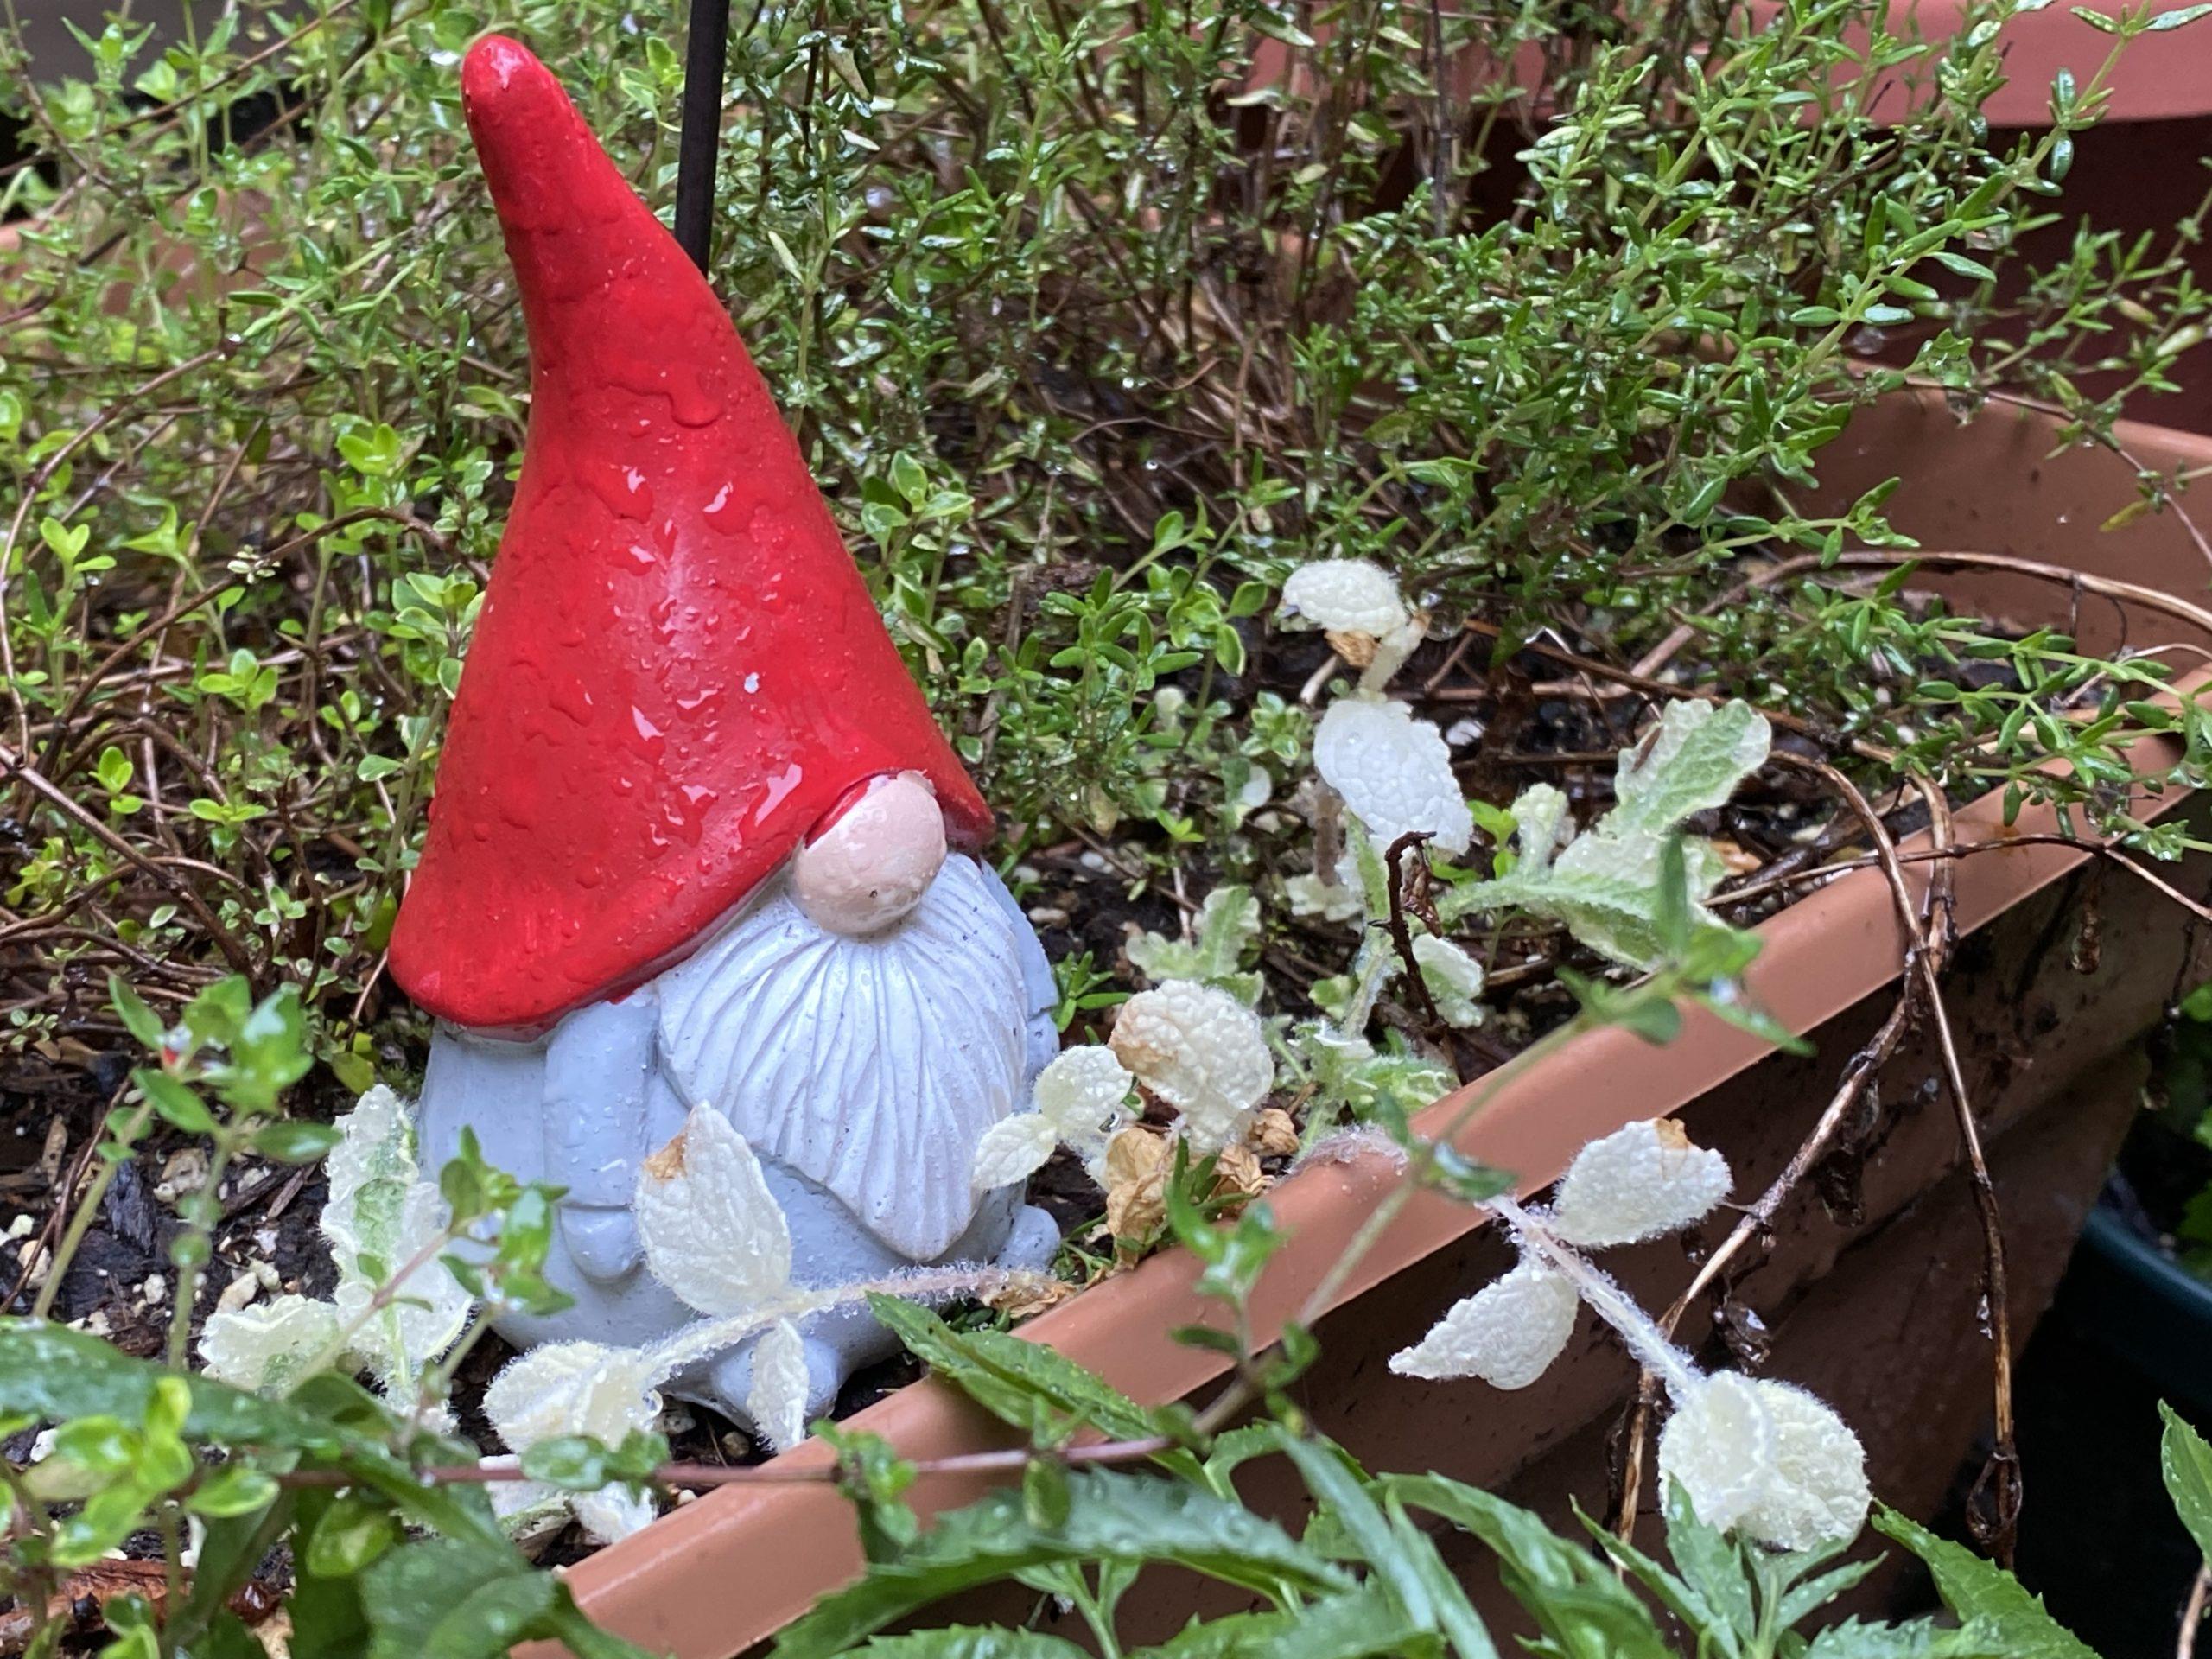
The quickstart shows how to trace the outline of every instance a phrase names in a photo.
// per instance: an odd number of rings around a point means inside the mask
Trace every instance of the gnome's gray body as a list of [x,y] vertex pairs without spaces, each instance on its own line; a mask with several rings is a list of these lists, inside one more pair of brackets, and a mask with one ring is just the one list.
[[[1054,978],[1033,932],[995,872],[968,856],[951,855],[914,912],[885,931],[855,939],[810,921],[779,876],[726,919],[690,957],[633,992],[576,1009],[536,1041],[499,1040],[442,1024],[434,1040],[420,1109],[423,1148],[432,1168],[456,1154],[463,1128],[474,1129],[488,1160],[521,1179],[564,1186],[547,1276],[575,1301],[559,1314],[500,1318],[499,1331],[521,1345],[576,1338],[630,1346],[664,1338],[699,1317],[651,1275],[630,1211],[641,1164],[702,1103],[723,1113],[752,1145],[792,1236],[794,1283],[817,1287],[874,1280],[910,1265],[957,1262],[1042,1268],[1058,1243],[1053,1223],[1012,1188],[977,1195],[969,1180],[977,1140],[992,1123],[1029,1105],[1030,1082],[1057,1051]],[[811,1415],[826,1410],[852,1370],[895,1350],[895,1341],[859,1306],[821,1313],[804,1324]],[[742,1421],[752,1367],[749,1342],[671,1385]]]

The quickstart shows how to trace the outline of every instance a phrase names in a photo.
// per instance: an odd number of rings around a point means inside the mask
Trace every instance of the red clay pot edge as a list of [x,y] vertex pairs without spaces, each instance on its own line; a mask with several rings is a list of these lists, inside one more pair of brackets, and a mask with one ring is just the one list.
[[[1980,114],[1994,128],[2048,128],[2052,84],[2061,70],[2070,71],[2083,87],[2105,61],[2114,38],[2075,16],[2070,5],[2050,3],[2041,10],[2017,12],[2004,26],[2006,81],[1982,105]],[[2147,122],[2212,114],[2212,31],[2196,26],[2132,43],[2115,68],[2102,124]],[[1893,7],[1892,33],[1903,38],[1946,43],[1966,29],[1967,0],[1898,0]],[[1870,103],[1871,119],[1892,125],[1923,100],[1933,77],[1929,63],[1917,60],[1885,76],[1882,92]],[[1448,91],[1464,100],[1499,77],[1496,58],[1471,48],[1453,61]],[[1290,51],[1280,42],[1262,40],[1255,49],[1249,84],[1263,86],[1281,79],[1291,61]],[[1516,54],[1509,72],[1525,89],[1538,86],[1545,72],[1541,52],[1531,46]],[[1764,29],[1783,10],[1783,0],[1753,0],[1746,16],[1751,29]],[[2124,0],[2089,0],[2083,9],[2107,16],[2120,15]],[[1866,30],[1855,27],[1851,36],[1864,47]],[[1548,95],[1539,110],[1547,118],[1553,112]],[[1300,66],[1300,81],[1310,85],[1310,71]]]
[[[863,1567],[849,1503],[827,1484],[727,1488],[681,1507],[640,1534],[570,1568],[568,1580],[591,1615],[633,1641],[683,1659],[722,1659],[776,1631]],[[1675,1043],[1657,1048],[1619,1030],[1594,1033],[1507,1084],[1457,1139],[1463,1152],[1516,1171],[1524,1194],[1548,1185],[1583,1143],[1633,1120],[1670,1114],[1770,1052],[1756,1039],[1710,1016],[1693,1015]],[[1218,1307],[1193,1294],[1194,1263],[1170,1250],[1022,1326],[1022,1337],[1047,1342],[1148,1404],[1181,1398],[1224,1372],[1222,1356],[1175,1344],[1167,1333],[1179,1325],[1214,1322]],[[1751,976],[1753,992],[1792,1031],[1807,1032],[1897,978],[1902,943],[1886,882],[1878,871],[1860,871],[1802,899],[1759,928],[1766,946]],[[1342,1164],[1315,1163],[1279,1185],[1268,1197],[1289,1240],[1262,1283],[1252,1312],[1261,1338],[1273,1337],[1396,1179],[1392,1160],[1372,1153]],[[908,1458],[934,1459],[1009,1443],[1006,1432],[948,1385],[925,1378],[855,1415],[848,1426],[882,1435]],[[2081,865],[2090,855],[2024,845],[1964,859],[1956,868],[1959,925],[1969,931]],[[1332,1306],[1363,1294],[1403,1268],[1485,1223],[1475,1211],[1427,1194],[1412,1203],[1371,1249]],[[1845,473],[1886,453],[1942,462],[1931,444],[1961,431],[1930,398],[1876,411],[1882,430],[1841,456]],[[2127,424],[2121,441],[2151,464],[2212,467],[2212,439]],[[2037,480],[2042,417],[2021,416],[2012,432],[1991,433],[2012,417],[1993,411],[1962,443],[1971,448],[1990,435]],[[922,1479],[909,1497],[925,1515],[970,1502],[991,1484],[970,1476]],[[2094,555],[2182,537],[2171,519],[2149,519],[2087,546],[2084,568],[2110,562]],[[1961,839],[2001,836],[1999,802],[1991,797],[1959,815]],[[1420,1114],[1418,1126],[1436,1134],[1455,1116],[1465,1090]],[[830,1448],[811,1440],[780,1459],[794,1470],[827,1465]],[[2171,764],[2177,746],[2158,739],[2138,752],[2139,767]],[[2162,816],[2187,796],[2143,798],[2143,816]],[[1948,524],[1949,544],[2014,545],[2011,535],[1969,542]],[[2020,830],[2053,828],[2051,813],[2024,813]],[[1979,495],[2000,516],[2018,512],[2021,500]],[[2183,563],[2169,545],[2165,563],[2203,573],[2192,550]],[[2127,472],[2108,455],[2114,489],[2125,489]],[[1916,436],[1903,429],[1933,423],[1936,432]],[[2081,471],[2078,450],[2057,463]]]

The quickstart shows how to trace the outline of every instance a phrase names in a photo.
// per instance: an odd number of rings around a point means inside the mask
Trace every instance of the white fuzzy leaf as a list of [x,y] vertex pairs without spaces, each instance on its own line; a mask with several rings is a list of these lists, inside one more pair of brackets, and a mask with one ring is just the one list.
[[1127,1104],[1135,1079],[1109,1046],[1084,1044],[1063,1052],[1043,1069],[1033,1085],[1033,1097],[1039,1114],[1052,1125],[1058,1136],[1096,1175],[1112,1138],[1132,1120]]
[[[388,1304],[358,1325],[352,1344],[358,1358],[395,1395],[410,1391],[423,1367],[442,1355],[464,1332],[473,1303],[471,1297],[439,1258],[420,1259],[447,1228],[451,1211],[438,1188],[417,1180],[403,1192],[397,1224],[388,1235],[393,1256],[385,1268],[391,1276],[420,1262],[394,1283]],[[340,1321],[353,1326],[368,1309],[379,1285],[358,1273],[343,1272],[333,1294]]]
[[1686,699],[1669,702],[1652,738],[1622,753],[1617,766],[1616,804],[1599,827],[1605,834],[1664,836],[1693,814],[1726,803],[1742,780],[1765,761],[1771,748],[1771,729],[1764,716],[1742,700],[1717,704],[1700,700]]
[[1677,1123],[1663,1119],[1634,1122],[1583,1147],[1559,1183],[1554,1210],[1554,1228],[1563,1238],[1586,1249],[1630,1243],[1682,1230],[1705,1217],[1726,1196],[1732,1180],[1726,1161],[1719,1153],[1693,1145]]
[[1484,1019],[1485,1011],[1479,1001],[1486,980],[1482,965],[1460,947],[1433,935],[1422,934],[1413,939],[1412,952],[1440,1015],[1449,1024],[1462,1027],[1476,1026]]
[[1409,614],[1394,579],[1379,566],[1364,560],[1325,560],[1308,563],[1294,571],[1283,586],[1281,608],[1328,631],[1363,634],[1380,639],[1405,626]]
[[1290,876],[1284,884],[1293,916],[1314,917],[1338,923],[1359,916],[1364,906],[1357,889],[1317,873]]
[[1130,962],[1154,984],[1175,979],[1190,979],[1222,986],[1249,1003],[1257,1002],[1261,976],[1243,971],[1243,958],[1256,945],[1261,931],[1261,906],[1248,887],[1231,884],[1216,887],[1207,895],[1190,924],[1191,938],[1171,938],[1159,932],[1142,932],[1128,939],[1124,950]]
[[976,1192],[992,1191],[1025,1180],[1049,1159],[1059,1139],[1053,1124],[1040,1113],[1032,1112],[1005,1118],[985,1131],[978,1143],[970,1182]]
[[1110,1045],[1119,1061],[1182,1115],[1182,1128],[1196,1154],[1214,1153],[1241,1138],[1253,1112],[1274,1084],[1274,1063],[1259,1018],[1234,996],[1217,988],[1185,981],[1174,981],[1128,998],[1117,1013]]
[[1366,697],[1347,696],[1331,704],[1314,738],[1314,762],[1318,771],[1367,830],[1380,854],[1408,832],[1425,832],[1440,850],[1464,853],[1471,842],[1472,817],[1452,770],[1449,750],[1434,724],[1413,719],[1404,704]]
[[[1664,954],[1659,887],[1665,843],[1690,814],[1722,804],[1768,754],[1772,737],[1766,719],[1746,703],[1685,701],[1669,705],[1650,739],[1622,753],[1618,764],[1617,804],[1601,821],[1552,855],[1564,822],[1565,798],[1547,785],[1530,789],[1513,804],[1521,860],[1500,880],[1462,886],[1439,905],[1446,918],[1516,907],[1565,925],[1577,939],[1626,966],[1648,969]],[[1700,907],[1722,878],[1722,861],[1709,842],[1688,837],[1682,847],[1694,923],[1718,926]]]
[[1681,1484],[1700,1520],[1717,1529],[1732,1529],[1776,1548],[1800,1550],[1857,1535],[1871,1501],[1860,1445],[1837,1414],[1815,1397],[1786,1382],[1722,1373],[1700,1379],[1676,1407],[1660,1439],[1659,1464],[1662,1478]]
[[283,1388],[299,1377],[307,1365],[330,1350],[341,1331],[337,1310],[332,1304],[289,1294],[264,1303],[214,1313],[207,1319],[198,1346],[207,1374],[235,1388],[255,1391]]
[[[494,1513],[512,1536],[518,1537],[557,1517],[564,1517],[571,1512],[567,1492],[547,1483],[524,1480],[488,1482],[486,1490]],[[519,1458],[512,1454],[485,1456],[480,1461],[483,1468],[514,1469],[519,1465]]]
[[[405,1104],[390,1088],[379,1085],[361,1095],[354,1109],[334,1122],[341,1138],[325,1162],[330,1192],[320,1223],[340,1273],[333,1300],[340,1323],[353,1326],[382,1287],[429,1250],[448,1226],[451,1211],[435,1185],[420,1177],[411,1117]],[[448,1349],[466,1328],[472,1298],[435,1256],[411,1267],[386,1306],[359,1325],[352,1344],[356,1355],[391,1393],[407,1391],[423,1368]]]
[[353,1109],[334,1120],[340,1139],[325,1161],[329,1192],[321,1218],[321,1228],[332,1245],[340,1272],[359,1272],[358,1258],[365,1254],[389,1273],[405,1259],[397,1254],[407,1190],[419,1179],[412,1128],[404,1104],[391,1088],[379,1084],[360,1096]]
[[643,1162],[635,1193],[633,1215],[652,1272],[694,1309],[715,1317],[734,1313],[780,1294],[789,1284],[792,1246],[785,1217],[767,1186],[758,1160],[745,1140],[719,1111],[704,1105],[694,1109],[676,1137]]
[[483,1404],[485,1414],[508,1448],[518,1453],[543,1440],[568,1435],[588,1435],[609,1446],[619,1445],[632,1431],[651,1428],[662,1409],[652,1362],[645,1352],[586,1342],[543,1344],[512,1361],[498,1373],[486,1390]]
[[789,1450],[806,1436],[805,1410],[810,1383],[803,1337],[792,1321],[780,1319],[757,1341],[753,1354],[752,1380],[745,1407],[761,1438],[777,1452]]
[[657,1518],[652,1499],[621,1484],[612,1484],[595,1492],[569,1494],[569,1503],[579,1522],[594,1541],[602,1543],[613,1543],[643,1530]]
[[1538,783],[1520,792],[1508,809],[1516,824],[1516,839],[1518,859],[1516,873],[1524,876],[1547,868],[1564,842],[1572,837],[1573,829],[1567,820],[1568,803],[1566,795],[1554,785]]
[[1511,1272],[1452,1306],[1421,1342],[1392,1356],[1389,1369],[1400,1376],[1440,1381],[1477,1376],[1502,1389],[1518,1389],[1535,1382],[1563,1351],[1573,1331],[1580,1300],[1571,1281],[1532,1255],[1525,1255]]
[[[583,1342],[543,1344],[513,1360],[492,1380],[483,1401],[485,1414],[503,1442],[518,1454],[546,1440],[574,1435],[589,1436],[609,1446],[619,1446],[632,1432],[652,1428],[662,1408],[652,1360],[643,1351]],[[508,1498],[509,1518],[518,1524],[550,1502],[564,1501],[588,1533],[601,1542],[613,1542],[641,1529],[656,1516],[652,1500],[618,1483],[589,1493],[567,1493],[525,1482]]]

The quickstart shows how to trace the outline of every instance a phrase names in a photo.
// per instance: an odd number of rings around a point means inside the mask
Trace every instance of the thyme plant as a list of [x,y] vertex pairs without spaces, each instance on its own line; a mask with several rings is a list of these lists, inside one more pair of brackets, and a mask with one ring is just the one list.
[[[1720,856],[1681,823],[1764,760],[1774,728],[1847,809],[1872,785],[2055,801],[2127,857],[2170,857],[2198,844],[2131,815],[2130,791],[2202,783],[2204,720],[2156,651],[2101,659],[1913,594],[1886,490],[1817,510],[1822,447],[1874,398],[1917,390],[2055,411],[2061,442],[2101,445],[2136,480],[2118,515],[2187,511],[2186,479],[2137,465],[2113,423],[2132,392],[2169,390],[2212,304],[2189,275],[2204,208],[2165,238],[2126,244],[2086,225],[2050,268],[2023,272],[2016,252],[2103,109],[2119,53],[2198,16],[2139,0],[2100,25],[2113,55],[2067,74],[2040,133],[2000,143],[1981,107],[2002,82],[2011,0],[1979,4],[1955,39],[1918,40],[1884,0],[1788,0],[1764,22],[1734,8],[821,0],[752,8],[734,42],[713,273],[831,493],[910,665],[1011,829],[1010,862],[1085,845],[1119,888],[1213,894],[1183,934],[1062,963],[1065,1023],[1088,1025],[1142,976],[1135,1020],[1228,1028],[1271,986],[1275,1026],[1176,1105],[1209,1128],[1155,1173],[1145,1232],[1198,1252],[1230,1329],[1277,1241],[1223,1166],[1264,1122],[1269,1071],[1309,1141],[1347,1122],[1381,1129],[1408,1176],[1478,1205],[1505,1179],[1412,1131],[1411,1116],[1491,1039],[1481,961],[1461,941],[1478,915],[1573,1001],[1551,1037],[1517,1015],[1495,1024],[1530,1052],[1602,1022],[1671,1035],[1681,1000],[1761,1027],[1738,979],[1756,944],[1704,910]],[[46,1454],[9,1460],[5,1587],[40,1659],[76,1640],[72,1577],[118,1548],[159,1561],[136,1594],[111,1597],[96,1638],[134,1659],[254,1659],[256,1629],[232,1604],[283,1545],[294,1651],[455,1658],[552,1638],[615,1659],[555,1577],[516,1550],[486,1489],[525,1484],[636,1515],[645,1490],[734,1478],[670,1462],[643,1394],[491,1464],[439,1414],[481,1313],[419,1351],[367,1334],[404,1326],[430,1262],[483,1306],[541,1304],[548,1198],[469,1158],[439,1174],[444,1216],[406,1263],[355,1232],[319,1344],[234,1388],[191,1368],[223,1169],[244,1157],[312,1161],[332,1134],[316,1120],[420,1057],[414,1018],[385,991],[381,957],[529,412],[519,323],[492,217],[460,135],[458,54],[486,27],[525,35],[651,200],[668,198],[679,73],[667,1],[243,0],[162,40],[124,14],[80,41],[81,58],[29,62],[0,30],[0,105],[24,153],[0,175],[0,1041],[22,1077],[56,1053],[157,1058],[86,1090],[89,1182],[60,1181],[29,1319],[0,1324],[0,1421]],[[1163,1652],[1490,1653],[1493,1641],[1424,1529],[1473,1534],[1550,1652],[2072,1654],[2009,1576],[1886,1515],[1878,1525],[1929,1562],[1955,1620],[1802,1627],[1860,1569],[1721,1537],[1669,1495],[1669,1562],[1599,1541],[1647,1599],[1531,1516],[1433,1475],[1361,1470],[1314,1436],[1287,1392],[1313,1351],[1294,1326],[1273,1347],[1226,1343],[1246,1427],[1116,1397],[1098,1378],[894,1301],[879,1304],[922,1356],[1031,1436],[1019,1487],[924,1530],[897,1448],[824,1430],[855,1498],[870,1576],[785,1638],[789,1653],[1052,1655],[1059,1639],[1032,1630],[878,1634],[940,1594],[1011,1578],[1122,1652],[1116,1616],[1136,1572],[1172,1560],[1255,1592],[1263,1611],[1197,1627]],[[1540,673],[1592,675],[1718,708],[1703,720],[1728,773],[1646,814],[1632,749],[1615,816],[1558,849],[1563,805],[1485,769],[1526,735],[1612,753],[1627,736],[1595,698],[1565,731],[1540,729]],[[184,1205],[171,1329],[156,1356],[47,1319],[112,1173],[160,1136],[205,1145],[212,1179]],[[1442,765],[1443,816],[1396,817],[1329,761],[1331,720]],[[1047,1141],[1109,1164],[1144,1062],[1067,1078]],[[1381,631],[1285,627],[1320,618],[1288,580],[1318,563],[1379,573]],[[1317,1502],[1302,1535],[1248,1512],[1230,1476],[1241,1460],[1285,1458]],[[1478,762],[1457,769],[1437,722],[1414,718],[1453,675],[1481,680]],[[2203,1540],[2209,1457],[2177,1425],[2169,1474]],[[1925,924],[1913,1006],[1939,1010],[1940,917]],[[2155,778],[2129,760],[2134,739],[2178,732],[2182,759]],[[1604,927],[1569,879],[1616,883]]]
[[[2127,392],[2168,386],[2207,309],[2184,263],[2202,215],[2145,249],[2085,226],[2069,259],[2008,300],[2002,280],[2106,99],[2112,64],[2086,64],[2053,89],[2050,129],[1998,149],[1977,111],[2003,77],[2005,0],[1953,41],[1917,41],[1875,0],[1801,0],[1766,23],[1649,5],[1446,12],[1396,2],[1306,16],[1259,0],[1095,6],[825,3],[754,8],[734,44],[714,275],[803,438],[912,665],[1020,844],[1109,836],[1142,874],[1198,856],[1242,876],[1300,861],[1291,794],[1310,738],[1287,680],[1306,659],[1259,624],[1287,571],[1316,556],[1372,559],[1433,613],[1432,639],[1471,621],[1495,645],[1560,637],[1624,661],[1688,620],[1709,677],[1957,786],[2062,793],[2164,853],[2178,832],[2132,827],[2110,796],[2133,734],[2194,718],[2155,705],[2161,661],[2086,662],[2054,634],[2009,640],[1820,569],[1849,536],[1883,543],[1879,491],[1838,517],[1803,507],[1817,453],[1866,401],[1912,380],[1972,407],[2001,391],[2056,407],[2069,439],[2103,443]],[[533,39],[651,200],[668,199],[678,68],[669,8],[335,0],[301,13],[239,0],[201,35],[118,20],[67,61],[7,60],[3,99],[29,153],[0,178],[16,250],[0,273],[0,614],[10,835],[5,1005],[15,1042],[111,1029],[98,988],[115,969],[170,1010],[228,971],[336,1013],[328,1054],[357,1093],[375,1056],[378,953],[408,866],[526,412],[520,324],[456,111],[455,54],[493,21]],[[1736,591],[1743,556],[1806,553],[1802,579]],[[2113,23],[2113,52],[2190,17],[2140,3]],[[1533,86],[1481,68],[1534,52],[1546,67]],[[2002,687],[1940,666],[1987,659],[2013,671]],[[2056,719],[2053,704],[2088,685],[2095,718]],[[2143,503],[2161,511],[2184,480],[2144,476]]]

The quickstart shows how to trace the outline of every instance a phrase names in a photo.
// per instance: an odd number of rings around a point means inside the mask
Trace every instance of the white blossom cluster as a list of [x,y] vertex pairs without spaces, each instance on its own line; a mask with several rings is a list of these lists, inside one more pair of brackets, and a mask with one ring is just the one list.
[[1453,1306],[1421,1340],[1391,1358],[1394,1373],[1433,1381],[1478,1376],[1503,1389],[1526,1388],[1542,1376],[1570,1341],[1580,1306],[1586,1302],[1623,1338],[1636,1357],[1665,1382],[1675,1408],[1660,1438],[1661,1474],[1682,1486],[1700,1520],[1781,1549],[1797,1549],[1855,1535],[1871,1503],[1860,1446],[1840,1417],[1818,1399],[1787,1383],[1728,1373],[1701,1375],[1611,1280],[1587,1262],[1580,1252],[1642,1242],[1694,1225],[1719,1203],[1730,1188],[1731,1174],[1720,1154],[1693,1145],[1671,1121],[1633,1123],[1584,1147],[1560,1179],[1550,1210],[1526,1211],[1502,1198],[1491,1207],[1515,1229],[1522,1258],[1511,1272]]

